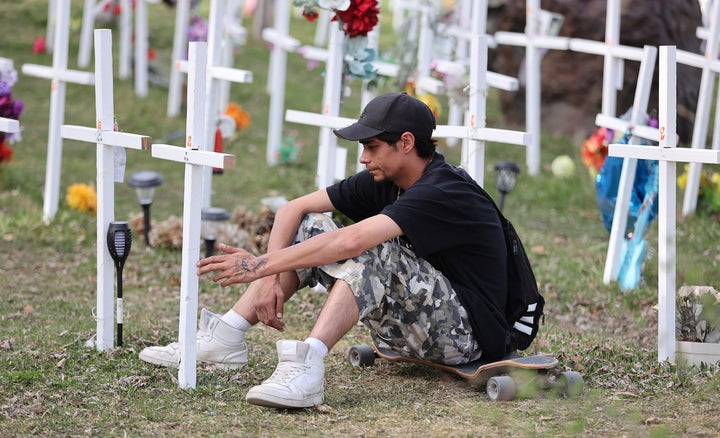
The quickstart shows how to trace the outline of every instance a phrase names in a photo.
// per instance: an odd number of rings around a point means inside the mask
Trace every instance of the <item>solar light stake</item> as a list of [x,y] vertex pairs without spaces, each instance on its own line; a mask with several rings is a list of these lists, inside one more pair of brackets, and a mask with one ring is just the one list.
[[505,196],[512,191],[515,186],[520,169],[519,165],[513,162],[501,161],[495,165],[496,176],[495,181],[496,186],[500,194],[498,205],[499,210],[503,211]]
[[107,234],[107,244],[110,255],[114,261],[117,273],[117,307],[116,311],[117,317],[117,346],[123,346],[122,328],[123,324],[123,301],[122,272],[125,262],[129,254],[131,247],[131,231],[128,222],[111,222]]
[[136,191],[139,202],[143,210],[143,224],[145,245],[150,246],[149,237],[149,232],[151,227],[150,214],[150,208],[153,200],[155,188],[163,184],[163,178],[157,172],[151,171],[140,171],[131,175],[127,182],[128,186],[133,187]]

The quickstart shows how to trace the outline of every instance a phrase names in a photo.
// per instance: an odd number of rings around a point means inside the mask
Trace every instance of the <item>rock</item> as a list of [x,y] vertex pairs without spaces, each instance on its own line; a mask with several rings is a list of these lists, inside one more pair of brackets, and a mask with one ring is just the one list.
[[[549,50],[544,56],[542,66],[542,128],[555,134],[568,135],[579,141],[587,137],[595,127],[594,123],[595,115],[601,111],[603,70],[603,57],[579,52]],[[701,12],[698,1],[664,0],[661,8],[656,0],[622,0],[621,44],[635,47],[673,45],[680,49],[701,54],[701,41],[695,36],[696,28],[702,24]],[[546,0],[542,2],[543,9],[564,15],[564,20],[559,36],[605,41],[606,0]],[[696,68],[678,65],[677,99],[678,103],[678,133],[681,143],[688,143],[691,139],[701,71]],[[506,0],[505,6],[490,11],[488,28],[523,33],[525,25],[525,1]],[[516,77],[524,56],[524,47],[499,46],[490,52],[490,70]],[[501,105],[508,125],[524,127],[524,87],[517,92],[501,92]],[[616,111],[619,116],[632,106],[639,62],[625,61],[623,89],[618,93]],[[656,69],[648,111],[658,108],[658,77]]]

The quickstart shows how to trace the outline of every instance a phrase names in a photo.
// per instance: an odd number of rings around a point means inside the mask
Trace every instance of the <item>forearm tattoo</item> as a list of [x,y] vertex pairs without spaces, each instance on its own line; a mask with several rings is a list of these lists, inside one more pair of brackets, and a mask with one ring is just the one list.
[[268,262],[262,257],[253,259],[252,263],[247,259],[241,259],[238,256],[235,260],[235,264],[236,274],[244,274],[250,272],[254,274],[257,273],[257,269],[265,265]]

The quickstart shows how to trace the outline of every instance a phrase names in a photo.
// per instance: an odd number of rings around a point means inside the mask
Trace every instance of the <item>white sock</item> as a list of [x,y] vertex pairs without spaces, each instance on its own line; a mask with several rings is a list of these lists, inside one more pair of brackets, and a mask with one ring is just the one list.
[[244,332],[248,330],[252,325],[242,316],[238,313],[232,309],[231,309],[223,315],[220,319],[232,327],[240,330]]
[[320,340],[316,338],[312,337],[308,337],[304,342],[308,344],[323,358],[327,355],[328,351],[328,347]]

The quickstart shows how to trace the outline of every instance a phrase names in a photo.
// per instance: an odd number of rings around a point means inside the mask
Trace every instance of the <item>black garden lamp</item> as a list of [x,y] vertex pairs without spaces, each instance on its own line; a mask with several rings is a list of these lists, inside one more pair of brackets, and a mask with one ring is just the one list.
[[205,257],[213,256],[215,243],[216,241],[220,225],[225,222],[231,217],[225,209],[217,207],[207,207],[202,209],[201,214],[201,232],[205,245]]
[[122,275],[124,264],[130,252],[132,239],[131,236],[131,230],[128,222],[111,222],[108,229],[107,238],[107,244],[109,252],[114,262],[117,273],[117,301],[116,305],[117,323],[117,346],[123,346],[122,328],[123,324],[123,298]]
[[513,162],[505,161],[501,161],[496,164],[494,168],[496,172],[495,181],[496,187],[500,194],[498,209],[503,210],[505,196],[513,190],[515,186],[517,178],[520,172],[520,168],[519,165]]
[[151,171],[140,171],[131,175],[126,184],[135,189],[140,204],[143,210],[143,218],[144,238],[146,245],[150,246],[149,240],[150,222],[150,207],[153,201],[155,188],[163,184],[163,178],[157,172]]

